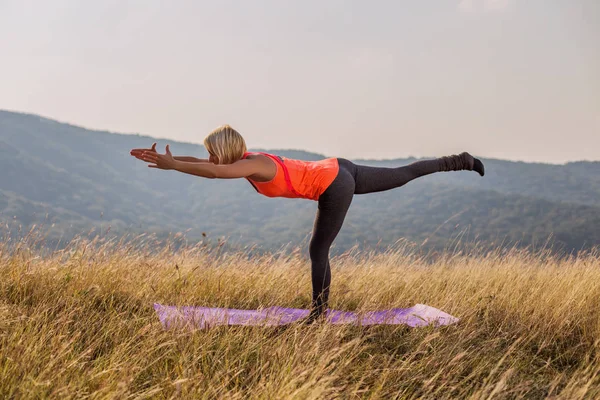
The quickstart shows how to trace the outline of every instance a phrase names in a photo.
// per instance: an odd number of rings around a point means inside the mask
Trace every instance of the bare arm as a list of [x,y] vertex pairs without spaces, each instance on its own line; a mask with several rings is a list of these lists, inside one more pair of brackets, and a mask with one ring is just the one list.
[[211,163],[199,163],[180,161],[176,160],[174,164],[174,169],[180,172],[207,178],[212,179],[231,179],[247,177],[258,173],[267,174],[270,172],[265,166],[265,164],[255,159],[243,159],[231,164],[222,165],[218,165]]
[[230,164],[216,164],[209,162],[191,162],[178,160],[173,157],[167,144],[166,149],[166,154],[159,154],[155,150],[151,151],[141,150],[138,158],[151,164],[147,167],[169,170],[176,170],[180,172],[211,179],[219,178],[224,179],[245,178],[256,174],[271,179],[275,176],[277,169],[272,161],[265,162],[258,158],[242,159]]
[[194,157],[188,156],[174,156],[173,158],[178,161],[190,162],[195,163],[207,163],[210,161],[207,159],[199,159]]

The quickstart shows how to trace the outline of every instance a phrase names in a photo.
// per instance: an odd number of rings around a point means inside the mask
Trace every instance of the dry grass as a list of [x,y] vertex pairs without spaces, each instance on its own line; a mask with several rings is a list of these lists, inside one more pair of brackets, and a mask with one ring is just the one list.
[[151,303],[248,308],[276,305],[307,308],[310,288],[309,261],[299,252],[251,257],[244,253],[222,254],[215,247],[154,248],[151,240],[141,238],[138,244],[77,240],[64,250],[42,256],[23,243],[0,243],[0,398],[301,398],[432,398],[496,398],[598,398],[600,394],[600,257],[596,251],[567,259],[554,258],[551,254],[502,249],[486,254],[448,254],[430,264],[403,245],[381,255],[349,252],[332,260],[333,276],[331,307],[346,310],[373,310],[427,303],[462,319],[459,324],[438,329],[431,327],[412,329],[400,326],[357,327],[322,325],[281,329],[261,327],[223,327],[197,332],[163,331]]

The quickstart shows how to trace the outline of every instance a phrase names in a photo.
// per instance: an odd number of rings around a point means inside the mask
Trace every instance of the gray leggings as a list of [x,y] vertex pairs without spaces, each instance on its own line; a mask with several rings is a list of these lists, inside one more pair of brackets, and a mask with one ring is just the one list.
[[399,187],[418,177],[441,171],[473,170],[473,157],[466,153],[458,155],[447,156],[435,159],[418,161],[408,165],[399,167],[374,167],[355,164],[345,158],[338,158],[339,166],[339,173],[331,184],[318,199],[318,208],[309,247],[311,261],[312,283],[313,291],[312,316],[319,316],[327,307],[331,277],[329,258],[329,250],[342,225],[354,195],[384,191]]

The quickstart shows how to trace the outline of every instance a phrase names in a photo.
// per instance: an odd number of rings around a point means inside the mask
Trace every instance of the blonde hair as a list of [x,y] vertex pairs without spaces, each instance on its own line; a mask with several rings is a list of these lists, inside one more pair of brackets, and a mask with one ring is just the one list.
[[246,143],[241,135],[229,125],[222,125],[211,132],[204,140],[204,145],[208,152],[218,157],[219,161],[219,164],[230,164],[241,159],[247,150]]

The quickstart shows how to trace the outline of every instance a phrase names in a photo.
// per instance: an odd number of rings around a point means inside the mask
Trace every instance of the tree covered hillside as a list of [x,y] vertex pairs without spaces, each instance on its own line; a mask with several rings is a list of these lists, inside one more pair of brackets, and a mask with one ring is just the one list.
[[[25,231],[33,225],[43,223],[49,230],[49,237],[67,239],[78,233],[102,228],[116,235],[127,233],[154,233],[161,235],[184,231],[188,240],[201,240],[203,231],[211,238],[226,237],[231,244],[273,249],[283,246],[308,243],[317,206],[316,202],[297,199],[276,199],[259,196],[246,180],[208,180],[172,171],[153,170],[129,155],[129,149],[148,146],[158,140],[160,149],[170,143],[173,154],[207,157],[205,149],[199,145],[149,137],[90,130],[33,115],[4,111],[0,111],[0,220],[7,229]],[[366,248],[386,246],[402,239],[413,241],[426,248],[439,250],[449,246],[463,246],[467,242],[516,244],[522,246],[543,244],[551,235],[557,248],[572,251],[600,244],[600,162],[581,162],[556,165],[485,159],[486,176],[482,178],[471,172],[452,172],[435,174],[421,178],[393,191],[356,196],[332,253],[346,250],[357,244]],[[291,158],[317,160],[327,156],[296,150],[253,149],[249,143],[252,150],[267,151]],[[416,159],[352,160],[369,165],[396,166],[408,164]],[[198,132],[198,143],[206,133]]]

